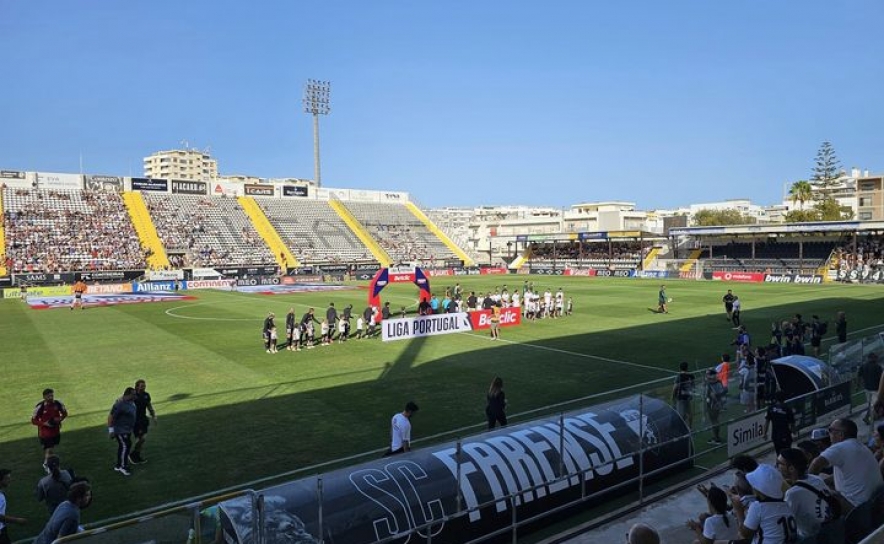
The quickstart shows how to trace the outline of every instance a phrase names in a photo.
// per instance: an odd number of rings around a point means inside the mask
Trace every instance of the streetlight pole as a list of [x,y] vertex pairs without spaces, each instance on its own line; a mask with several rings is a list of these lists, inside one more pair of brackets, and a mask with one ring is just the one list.
[[308,79],[305,88],[303,101],[305,112],[313,115],[314,155],[314,178],[317,187],[321,187],[320,148],[319,139],[319,115],[327,115],[330,111],[330,82]]

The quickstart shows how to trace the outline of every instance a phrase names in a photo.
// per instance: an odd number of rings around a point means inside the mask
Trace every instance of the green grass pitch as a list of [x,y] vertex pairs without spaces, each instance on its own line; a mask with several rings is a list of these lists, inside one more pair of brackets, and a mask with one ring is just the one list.
[[[312,305],[321,316],[330,301],[339,309],[352,302],[358,314],[366,305],[366,289],[269,296],[234,292],[192,291],[198,300],[70,310],[32,310],[17,300],[0,301],[0,337],[3,377],[0,381],[0,466],[13,469],[13,483],[7,491],[9,514],[29,517],[28,527],[11,527],[13,539],[36,534],[47,518],[44,506],[33,499],[33,488],[42,474],[42,454],[29,416],[44,387],[52,387],[70,411],[58,451],[63,463],[94,482],[94,503],[83,519],[92,522],[387,446],[390,417],[413,398],[422,408],[413,421],[416,446],[481,431],[484,418],[484,393],[494,376],[503,376],[513,422],[536,418],[537,412],[519,417],[519,413],[633,384],[672,376],[681,359],[698,368],[713,365],[735,336],[725,319],[720,297],[731,287],[743,302],[743,319],[756,341],[768,342],[770,322],[801,313],[807,318],[816,313],[831,322],[836,311],[844,310],[856,337],[881,331],[883,290],[873,286],[829,285],[807,286],[666,281],[671,314],[655,314],[659,280],[508,276],[430,279],[436,293],[459,280],[467,292],[507,285],[512,290],[531,280],[541,289],[562,287],[574,301],[574,316],[502,328],[501,342],[490,342],[486,332],[385,343],[376,338],[298,352],[264,353],[261,338],[262,318],[274,310],[281,331],[287,310],[293,306],[299,316]],[[112,471],[115,443],[107,439],[106,420],[111,403],[138,378],[146,378],[160,422],[152,428],[143,454],[149,461],[128,478]],[[394,309],[415,304],[416,287],[397,283],[381,293]]]

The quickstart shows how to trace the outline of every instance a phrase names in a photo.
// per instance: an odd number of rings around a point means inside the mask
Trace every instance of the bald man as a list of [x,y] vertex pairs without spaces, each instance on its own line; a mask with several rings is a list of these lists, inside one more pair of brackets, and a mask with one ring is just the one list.
[[661,541],[657,531],[648,525],[641,523],[637,523],[631,527],[627,535],[627,544],[660,544]]

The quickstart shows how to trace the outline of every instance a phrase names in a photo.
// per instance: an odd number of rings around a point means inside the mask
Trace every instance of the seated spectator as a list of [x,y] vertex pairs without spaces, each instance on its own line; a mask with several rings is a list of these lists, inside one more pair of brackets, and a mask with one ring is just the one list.
[[828,427],[832,445],[821,453],[811,464],[809,470],[810,474],[818,474],[828,466],[834,467],[834,487],[845,500],[844,508],[845,512],[868,501],[884,483],[879,465],[873,453],[857,439],[857,425],[849,419],[836,419]]
[[870,448],[871,447],[873,454],[878,462],[883,477],[884,475],[884,424],[879,424],[872,433]]
[[660,544],[660,537],[656,530],[644,523],[637,523],[632,526],[627,534],[626,540],[627,544]]
[[794,542],[794,534],[790,534],[790,529],[795,527],[796,523],[790,507],[784,502],[784,479],[778,470],[769,465],[761,464],[753,471],[745,475],[757,499],[745,508],[738,495],[732,494],[733,511],[739,523],[739,533],[742,538],[752,539],[753,544],[760,544],[763,540],[763,544],[784,544]]
[[708,490],[703,487],[698,486],[698,490],[705,495],[707,501],[708,513],[701,514],[698,520],[689,520],[686,525],[697,533],[698,538],[693,542],[701,544],[712,544],[717,540],[729,540],[738,538],[738,527],[736,521],[728,512],[728,500],[726,492],[713,484]]
[[821,477],[807,474],[807,459],[801,450],[793,448],[786,448],[781,451],[777,459],[777,466],[787,483],[792,486],[785,492],[785,501],[790,507],[796,519],[799,538],[804,539],[815,539],[823,524],[830,522],[840,515],[840,504]]

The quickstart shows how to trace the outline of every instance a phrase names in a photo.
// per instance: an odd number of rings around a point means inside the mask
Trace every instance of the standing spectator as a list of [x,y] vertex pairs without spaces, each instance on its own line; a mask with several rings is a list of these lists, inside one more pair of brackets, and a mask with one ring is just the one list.
[[730,358],[730,354],[725,353],[721,355],[721,361],[715,368],[715,369],[719,381],[728,392],[729,388]]
[[793,410],[785,404],[786,398],[786,393],[782,391],[778,391],[774,397],[774,401],[768,406],[765,418],[764,431],[764,439],[767,440],[769,433],[772,427],[772,440],[775,451],[778,455],[783,450],[791,447],[795,424],[795,418]]
[[715,369],[708,369],[706,375],[704,397],[704,405],[706,417],[711,426],[712,437],[709,441],[710,444],[719,444],[723,443],[720,432],[719,418],[727,392],[719,380]]
[[130,476],[129,456],[131,449],[131,435],[134,429],[136,417],[136,407],[134,402],[135,394],[135,388],[127,387],[121,397],[115,401],[107,420],[109,437],[117,441],[117,452],[114,470],[126,476]]
[[60,432],[62,421],[69,415],[63,403],[54,399],[54,390],[50,388],[43,389],[43,400],[36,405],[31,420],[32,424],[38,427],[38,438],[44,450],[44,469],[46,460],[53,455],[53,448],[60,443]]
[[769,465],[762,464],[745,476],[758,500],[753,502],[746,508],[736,495],[732,495],[732,504],[734,513],[740,525],[739,531],[741,538],[752,539],[752,544],[785,544],[794,542],[797,536],[797,525],[791,509],[784,501],[784,479],[778,470]]
[[91,485],[86,482],[77,482],[71,486],[66,500],[57,507],[44,528],[32,544],[50,544],[59,538],[75,534],[79,531],[80,523],[80,512],[91,504],[92,500]]
[[[135,382],[135,391],[134,402],[136,409],[135,424],[133,430],[136,441],[129,456],[129,460],[134,464],[142,464],[146,462],[141,453],[151,421],[156,425],[157,419],[152,403],[151,395],[146,390],[146,380],[140,379]],[[149,412],[150,418],[147,417]]]
[[741,302],[737,296],[734,296],[733,301],[731,316],[732,316],[732,322],[735,328],[739,328],[741,325],[741,321],[740,317],[741,313]]
[[811,328],[811,335],[810,342],[814,352],[814,356],[819,357],[820,349],[822,338],[827,333],[827,323],[821,322],[819,317],[817,315],[813,315],[810,330]]
[[730,289],[726,293],[722,298],[724,305],[726,313],[726,319],[731,322],[733,318],[732,314],[733,310],[733,304],[735,297]]
[[505,394],[503,390],[503,380],[499,377],[495,377],[492,382],[487,393],[486,398],[487,402],[485,412],[487,417],[488,429],[493,430],[498,422],[502,426],[507,426],[506,409],[506,403]]
[[385,302],[381,312],[382,318],[383,320],[387,320],[391,319],[392,316],[390,308],[390,304],[389,302]]
[[791,486],[785,493],[785,501],[790,507],[796,519],[799,537],[803,539],[816,538],[823,524],[833,520],[837,515],[835,510],[839,508],[837,500],[821,477],[807,474],[807,460],[802,450],[791,448],[780,450],[777,461],[777,466],[787,483]]
[[857,439],[858,431],[856,424],[851,419],[836,419],[829,425],[828,430],[832,445],[823,451],[811,464],[809,470],[810,474],[818,474],[828,466],[834,466],[834,487],[847,502],[845,511],[860,505],[869,500],[884,483],[881,472],[873,453]]
[[410,419],[419,409],[418,405],[410,400],[406,405],[404,411],[393,416],[391,423],[391,446],[384,456],[388,456],[407,452],[411,450],[411,424]]
[[28,521],[24,518],[18,517],[7,514],[7,502],[4,490],[8,487],[11,480],[11,471],[8,469],[0,469],[0,544],[10,544],[11,540],[8,534],[7,526],[13,523],[23,525]]
[[866,361],[860,366],[857,376],[857,380],[864,390],[867,410],[864,416],[863,421],[867,424],[871,423],[874,418],[872,410],[878,399],[878,387],[884,372],[878,361],[878,356],[874,351],[867,355]]
[[52,455],[47,461],[47,465],[50,471],[49,475],[44,476],[37,484],[36,493],[36,498],[38,502],[45,502],[50,515],[51,516],[54,511],[66,498],[73,481],[73,476],[69,470],[60,470],[60,457]]
[[740,377],[740,401],[741,405],[745,406],[745,412],[750,413],[755,411],[756,407],[757,383],[758,379],[754,357],[749,357],[744,364],[740,366],[738,373]]
[[688,362],[681,362],[679,366],[681,372],[676,376],[671,397],[677,411],[687,424],[690,429],[692,426],[692,419],[691,400],[694,393],[695,380],[693,375],[688,370]]
[[836,315],[835,321],[836,331],[838,339],[838,343],[845,343],[847,340],[847,322],[844,311],[839,311]]

